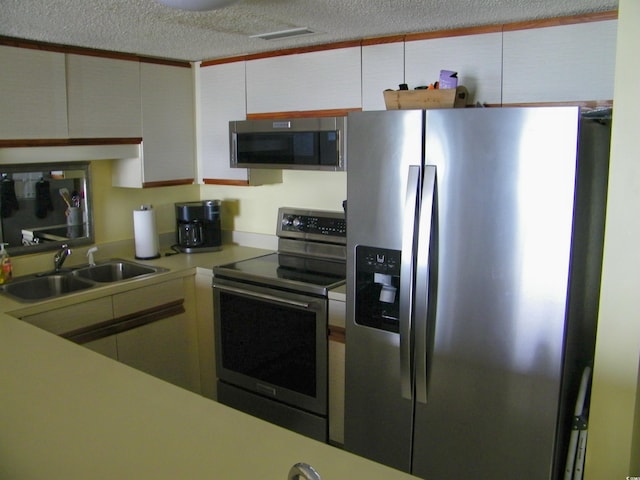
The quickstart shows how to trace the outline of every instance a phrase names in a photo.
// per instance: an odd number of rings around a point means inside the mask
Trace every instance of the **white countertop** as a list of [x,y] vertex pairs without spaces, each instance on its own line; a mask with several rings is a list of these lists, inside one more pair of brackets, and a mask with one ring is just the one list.
[[[290,467],[297,462],[310,463],[324,479],[372,479],[399,480],[415,478],[265,422],[150,376],[4,314],[0,314],[0,477],[14,480],[29,479],[136,479],[286,479]],[[171,256],[149,262],[171,268],[170,276],[192,268],[209,268],[213,265],[260,254],[260,250],[243,247],[228,247],[221,252]],[[0,301],[4,312],[21,307],[3,297]],[[52,303],[45,302],[38,307],[48,309]]]

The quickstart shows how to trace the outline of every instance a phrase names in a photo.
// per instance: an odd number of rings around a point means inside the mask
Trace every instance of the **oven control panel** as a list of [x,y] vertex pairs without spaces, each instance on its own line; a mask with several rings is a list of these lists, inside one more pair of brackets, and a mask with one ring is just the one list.
[[315,211],[285,208],[280,208],[279,212],[278,237],[290,237],[294,238],[298,237],[311,238],[315,237],[327,241],[336,241],[336,239],[346,239],[346,220],[343,212],[325,211]]

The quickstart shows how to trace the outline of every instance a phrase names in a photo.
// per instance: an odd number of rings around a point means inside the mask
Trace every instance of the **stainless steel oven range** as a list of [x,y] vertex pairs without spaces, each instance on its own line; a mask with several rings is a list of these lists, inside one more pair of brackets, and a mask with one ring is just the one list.
[[345,283],[346,249],[346,225],[344,212],[305,210],[281,207],[278,212],[278,252],[213,268],[214,315],[218,401],[307,436],[327,442],[328,435],[328,291]]

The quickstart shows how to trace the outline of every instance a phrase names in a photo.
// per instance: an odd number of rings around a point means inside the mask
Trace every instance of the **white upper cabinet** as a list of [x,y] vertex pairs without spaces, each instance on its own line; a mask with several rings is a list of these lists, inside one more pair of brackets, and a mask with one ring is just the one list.
[[249,177],[247,169],[231,168],[230,163],[229,130],[228,126],[230,120],[244,120],[246,116],[245,83],[245,62],[241,61],[200,68],[200,118],[201,122],[199,130],[200,154],[200,176],[205,179],[248,181]]
[[198,141],[199,139],[199,177],[208,183],[214,183],[240,185],[256,185],[282,182],[282,174],[280,170],[230,168],[229,122],[233,120],[245,120],[246,114],[245,61],[236,62],[209,66],[199,68],[199,82],[200,88]]
[[405,44],[405,81],[411,90],[418,86],[424,86],[438,81],[440,70],[449,70],[458,72],[458,85],[465,86],[469,92],[468,104],[483,103],[501,103],[502,41],[502,34],[498,32],[482,34],[410,41]]
[[142,174],[143,184],[181,180],[195,179],[195,126],[193,77],[191,68],[145,63],[140,63],[141,79],[143,158],[143,170]]
[[504,32],[504,43],[503,103],[584,101],[589,100],[611,100],[613,96],[617,20],[605,21]]
[[66,59],[67,65],[68,108],[69,124],[69,138],[125,137],[142,137],[140,77],[140,64],[136,61],[130,61],[81,55],[68,54]]
[[362,110],[385,110],[383,91],[387,89],[398,89],[398,85],[404,82],[404,42],[399,42],[391,43],[370,45],[362,47]]
[[0,100],[2,114],[0,116],[0,139],[21,139],[64,138],[68,137],[67,122],[67,107],[65,61],[65,55],[60,53],[4,46],[0,46]]
[[248,61],[246,65],[247,91],[247,113],[255,113],[356,108],[361,108],[361,75],[360,46],[273,57]]

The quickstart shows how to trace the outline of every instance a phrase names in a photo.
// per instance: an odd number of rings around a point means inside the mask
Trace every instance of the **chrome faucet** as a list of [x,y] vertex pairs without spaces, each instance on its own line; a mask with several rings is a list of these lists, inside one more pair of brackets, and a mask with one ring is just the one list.
[[55,254],[54,259],[54,270],[56,273],[60,271],[65,260],[72,252],[68,245],[64,243],[59,251]]

